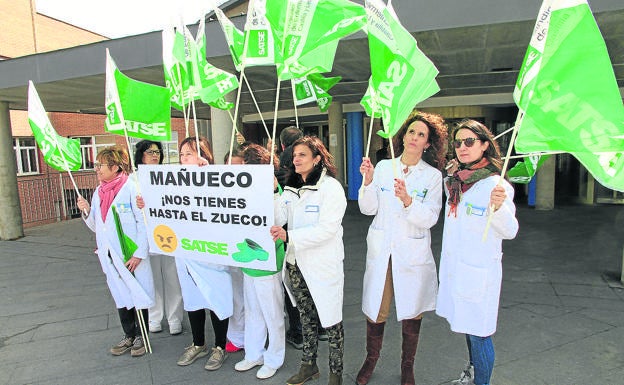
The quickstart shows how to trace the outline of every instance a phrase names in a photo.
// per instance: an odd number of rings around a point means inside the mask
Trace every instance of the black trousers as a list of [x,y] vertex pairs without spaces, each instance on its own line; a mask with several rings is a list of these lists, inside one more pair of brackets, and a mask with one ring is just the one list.
[[[124,332],[126,337],[129,337],[133,338],[137,336],[141,335],[140,327],[138,318],[135,307],[131,309],[123,308],[118,308],[118,312],[122,328]],[[149,324],[149,314],[147,309],[141,309],[145,323],[145,327],[147,328]]]

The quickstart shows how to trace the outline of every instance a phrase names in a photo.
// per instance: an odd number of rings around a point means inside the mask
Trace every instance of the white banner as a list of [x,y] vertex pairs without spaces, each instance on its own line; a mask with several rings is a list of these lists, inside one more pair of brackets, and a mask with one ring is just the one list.
[[144,209],[148,226],[148,238],[151,252],[224,265],[238,266],[263,270],[276,271],[275,245],[270,236],[270,227],[274,224],[273,185],[273,165],[210,165],[205,167],[177,165],[140,165],[138,173],[141,190],[146,205]]

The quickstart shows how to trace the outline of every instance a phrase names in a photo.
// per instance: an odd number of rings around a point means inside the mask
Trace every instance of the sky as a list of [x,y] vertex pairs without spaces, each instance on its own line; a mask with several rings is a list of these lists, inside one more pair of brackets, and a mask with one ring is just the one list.
[[[192,24],[197,22],[202,15],[212,10],[208,0],[116,0],[96,1],[74,0],[35,0],[37,12],[45,15],[100,34],[110,38],[115,38],[162,30],[165,26],[179,21],[181,16],[184,24]],[[218,5],[227,0],[215,0]]]

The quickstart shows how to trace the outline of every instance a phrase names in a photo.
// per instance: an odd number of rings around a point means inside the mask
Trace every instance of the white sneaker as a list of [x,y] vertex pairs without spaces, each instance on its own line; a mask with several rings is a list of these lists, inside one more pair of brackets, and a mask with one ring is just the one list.
[[149,325],[149,331],[152,333],[157,333],[162,331],[162,327],[160,323],[153,322],[155,323],[150,322]]
[[459,379],[452,381],[452,384],[459,385],[474,385],[474,368],[472,365],[468,364],[464,370],[462,372],[459,378]]
[[256,361],[249,361],[245,359],[237,363],[236,363],[234,368],[235,370],[240,372],[247,371],[257,366],[262,365],[263,365],[263,360],[262,358]]
[[267,379],[271,377],[276,374],[277,369],[274,369],[269,367],[265,365],[263,365],[258,371],[256,375],[257,379]]
[[169,330],[171,335],[177,335],[182,333],[182,328],[181,324],[175,324],[171,325],[171,323],[169,326]]

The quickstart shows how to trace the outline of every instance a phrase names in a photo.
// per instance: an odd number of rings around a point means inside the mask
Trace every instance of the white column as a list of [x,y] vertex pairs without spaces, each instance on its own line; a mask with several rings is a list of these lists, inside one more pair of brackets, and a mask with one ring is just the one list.
[[329,151],[334,157],[338,175],[336,178],[343,186],[346,184],[345,176],[344,147],[344,142],[343,107],[341,102],[333,101],[328,110],[329,140]]
[[10,120],[9,106],[8,102],[0,102],[0,239],[5,240],[16,239],[24,236],[21,208],[18,191],[17,180],[16,160],[13,148],[12,134]]

